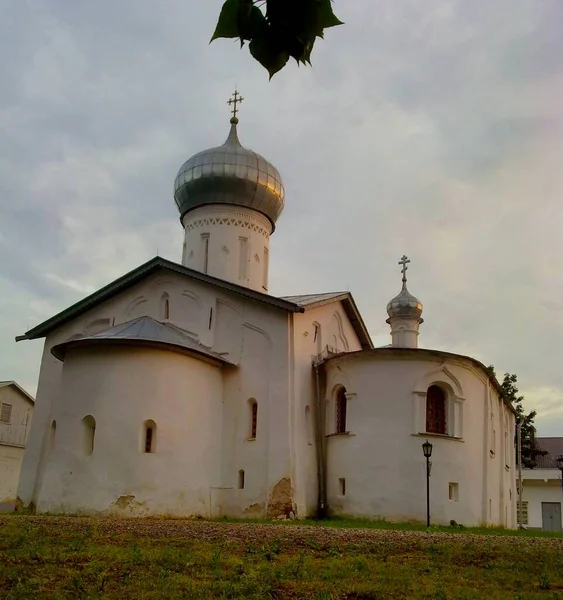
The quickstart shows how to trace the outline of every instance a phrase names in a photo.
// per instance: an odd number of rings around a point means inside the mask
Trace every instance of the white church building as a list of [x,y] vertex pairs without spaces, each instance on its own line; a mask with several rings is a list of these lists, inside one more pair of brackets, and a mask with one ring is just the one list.
[[433,445],[430,494],[431,522],[516,526],[515,458],[513,450],[514,410],[502,400],[499,384],[480,362],[470,357],[417,347],[423,305],[406,290],[406,257],[402,258],[403,288],[387,307],[392,344],[376,349],[350,292],[281,297],[269,296],[269,241],[284,206],[284,188],[278,170],[260,155],[243,147],[238,140],[236,107],[226,143],[194,155],[179,170],[175,183],[175,199],[184,233],[182,264],[155,257],[16,339],[45,339],[34,415],[18,490],[20,508],[52,513],[299,518],[323,514],[424,521],[426,517],[426,467],[421,444],[428,439]]

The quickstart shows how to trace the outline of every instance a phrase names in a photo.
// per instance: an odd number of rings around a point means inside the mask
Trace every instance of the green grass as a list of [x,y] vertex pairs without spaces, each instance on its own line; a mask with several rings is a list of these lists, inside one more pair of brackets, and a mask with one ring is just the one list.
[[462,523],[451,526],[432,525],[428,529],[424,523],[416,522],[391,522],[384,519],[375,519],[344,517],[332,517],[325,519],[308,518],[301,520],[286,520],[242,519],[222,517],[215,519],[211,519],[210,522],[227,523],[246,523],[292,525],[301,526],[306,525],[341,528],[364,529],[376,529],[406,531],[421,531],[483,535],[494,535],[528,537],[563,538],[563,533],[546,531],[535,529],[509,529],[498,527],[465,527]]
[[252,599],[374,600],[399,598],[418,599],[500,599],[563,598],[563,538],[532,537],[520,532],[493,531],[496,535],[478,535],[484,530],[440,528],[429,531],[415,524],[395,526],[384,522],[336,519],[313,526],[303,526],[303,522],[286,522],[276,525],[167,519],[100,519],[90,518],[10,516],[0,518],[0,600],[31,599],[169,599],[245,598]]

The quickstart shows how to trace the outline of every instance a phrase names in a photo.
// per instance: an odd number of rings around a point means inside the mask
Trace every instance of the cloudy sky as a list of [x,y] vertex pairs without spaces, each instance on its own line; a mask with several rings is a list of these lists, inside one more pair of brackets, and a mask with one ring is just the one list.
[[179,166],[194,152],[222,143],[228,131],[229,110],[225,103],[236,84],[244,95],[239,132],[243,144],[263,154],[279,168],[286,186],[286,207],[271,242],[271,293],[278,295],[350,289],[378,346],[390,342],[384,305],[400,288],[399,258],[404,252],[412,259],[408,287],[425,305],[420,345],[471,355],[503,372],[516,372],[530,408],[537,408],[539,434],[563,436],[563,277],[559,271],[563,247],[563,2],[556,0],[335,0],[335,11],[347,25],[330,30],[314,49],[312,69],[290,64],[269,83],[267,73],[233,42],[222,39],[208,45],[222,0],[97,0],[3,0],[0,33],[0,379],[15,379],[35,393],[42,341],[14,343],[14,337],[157,254],[180,262],[182,233],[172,196],[172,183]]

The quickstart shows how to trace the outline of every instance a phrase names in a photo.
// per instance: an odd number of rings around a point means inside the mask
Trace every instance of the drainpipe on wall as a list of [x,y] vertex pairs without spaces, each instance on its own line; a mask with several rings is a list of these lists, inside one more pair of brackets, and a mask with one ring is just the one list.
[[517,449],[518,471],[518,498],[517,521],[518,529],[523,529],[522,516],[522,497],[523,493],[522,484],[522,455],[521,424],[521,420],[517,425]]
[[314,365],[316,385],[316,436],[318,495],[317,517],[322,518],[326,516],[327,508],[325,478],[326,468],[325,454],[324,450],[323,421],[322,398],[321,394],[319,369],[320,363],[315,361]]

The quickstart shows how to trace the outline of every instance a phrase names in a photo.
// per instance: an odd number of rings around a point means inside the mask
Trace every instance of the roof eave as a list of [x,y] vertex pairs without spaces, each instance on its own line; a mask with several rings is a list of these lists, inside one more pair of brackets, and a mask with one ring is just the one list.
[[188,276],[196,280],[222,288],[239,295],[291,312],[304,312],[303,308],[296,304],[258,292],[243,287],[202,273],[160,257],[155,257],[79,301],[23,334],[15,338],[16,342],[26,340],[31,340],[44,337],[58,327],[66,323],[100,303],[116,295],[128,287],[137,283],[152,273],[160,269],[164,269]]

